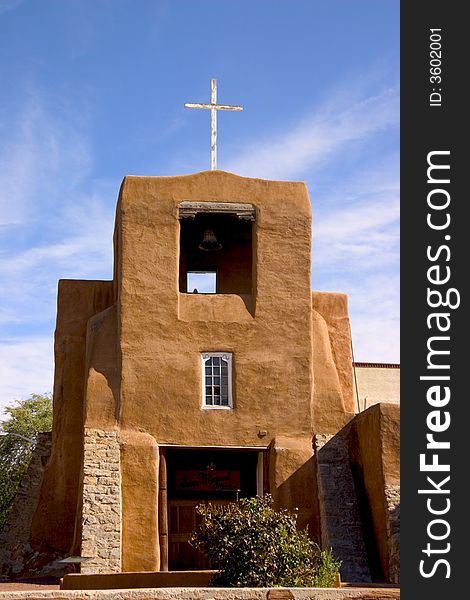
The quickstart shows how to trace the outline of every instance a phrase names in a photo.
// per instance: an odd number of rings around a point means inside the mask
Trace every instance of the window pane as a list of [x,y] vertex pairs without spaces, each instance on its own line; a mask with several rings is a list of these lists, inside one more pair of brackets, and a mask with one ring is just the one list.
[[221,406],[228,407],[231,405],[229,393],[229,368],[231,364],[231,355],[224,354],[225,359],[220,356],[215,356],[210,353],[204,353],[203,378],[204,376],[204,404],[207,406]]

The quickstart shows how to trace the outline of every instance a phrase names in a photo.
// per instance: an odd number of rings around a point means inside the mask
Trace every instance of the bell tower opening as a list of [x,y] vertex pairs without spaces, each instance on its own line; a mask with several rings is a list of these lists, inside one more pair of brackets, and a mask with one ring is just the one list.
[[218,203],[188,203],[182,204],[198,206],[189,214],[180,207],[180,243],[179,292],[186,293],[251,295],[253,291],[253,246],[254,208],[249,205],[231,205],[234,206],[250,206],[249,214],[240,217],[232,206],[223,204],[224,212]]

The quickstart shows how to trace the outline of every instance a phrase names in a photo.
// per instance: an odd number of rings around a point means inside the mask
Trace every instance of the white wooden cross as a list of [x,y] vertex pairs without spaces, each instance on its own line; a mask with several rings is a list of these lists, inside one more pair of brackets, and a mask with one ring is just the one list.
[[238,106],[217,104],[217,79],[211,79],[211,104],[201,103],[185,103],[184,107],[191,108],[211,109],[211,170],[217,170],[217,110],[223,110],[242,111],[244,106]]

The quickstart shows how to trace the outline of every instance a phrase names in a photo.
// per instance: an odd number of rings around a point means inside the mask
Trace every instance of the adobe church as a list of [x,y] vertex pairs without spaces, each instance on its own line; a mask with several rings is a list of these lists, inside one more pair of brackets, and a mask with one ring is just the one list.
[[398,406],[377,404],[355,416],[355,387],[346,295],[311,291],[312,210],[305,183],[246,178],[217,170],[183,176],[167,177],[125,177],[117,204],[114,240],[114,276],[112,281],[59,281],[55,353],[53,446],[32,511],[27,533],[29,549],[63,558],[73,556],[83,573],[207,569],[211,565],[187,541],[196,524],[195,505],[207,502],[222,504],[270,492],[277,507],[299,510],[299,524],[343,561],[343,581],[398,581],[399,464]]

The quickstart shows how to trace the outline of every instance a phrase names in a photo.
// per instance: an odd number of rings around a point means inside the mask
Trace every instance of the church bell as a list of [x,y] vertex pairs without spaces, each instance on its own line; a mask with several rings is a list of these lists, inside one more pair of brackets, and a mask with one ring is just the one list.
[[203,238],[198,247],[202,250],[207,251],[214,251],[222,249],[222,244],[219,243],[214,233],[211,229],[206,229],[203,234]]

